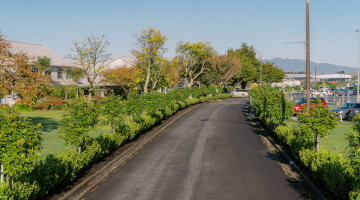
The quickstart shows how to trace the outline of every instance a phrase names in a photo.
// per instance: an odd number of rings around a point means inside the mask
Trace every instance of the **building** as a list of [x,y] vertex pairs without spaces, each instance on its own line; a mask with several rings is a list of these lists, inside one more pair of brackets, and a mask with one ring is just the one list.
[[[72,78],[67,75],[64,66],[71,67],[72,65],[71,63],[58,54],[54,52],[46,47],[42,45],[36,44],[32,44],[20,42],[9,41],[11,45],[10,51],[13,53],[22,53],[26,55],[32,61],[36,61],[38,57],[43,57],[45,56],[51,59],[50,64],[51,67],[43,73],[50,75],[51,79],[51,84],[56,86],[59,85],[70,85],[75,84],[72,79]],[[12,105],[15,103],[16,95],[11,95],[0,98],[0,104],[5,104]]]
[[[345,74],[316,74],[316,81],[319,82],[329,82],[346,81],[351,81],[351,75]],[[296,80],[305,81],[306,79],[306,74],[286,74],[286,79],[289,80]],[[315,74],[311,74],[310,76],[310,80],[311,82],[315,82]]]

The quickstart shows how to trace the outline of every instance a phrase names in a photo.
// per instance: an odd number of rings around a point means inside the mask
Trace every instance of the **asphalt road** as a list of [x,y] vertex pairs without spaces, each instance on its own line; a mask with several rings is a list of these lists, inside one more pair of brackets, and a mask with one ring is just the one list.
[[246,98],[237,98],[205,105],[191,111],[172,124],[157,138],[143,149],[116,172],[103,182],[95,190],[89,191],[83,198],[87,200],[110,200],[114,199],[119,200],[181,200],[201,200],[286,199],[303,199],[307,196],[297,183],[286,175],[276,156],[271,153],[258,134],[255,133],[245,114]]

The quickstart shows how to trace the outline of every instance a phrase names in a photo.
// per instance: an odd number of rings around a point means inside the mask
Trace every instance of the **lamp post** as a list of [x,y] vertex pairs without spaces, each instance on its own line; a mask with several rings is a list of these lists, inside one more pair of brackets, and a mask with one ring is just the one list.
[[359,96],[359,73],[360,57],[360,30],[356,30],[354,31],[358,33],[358,56],[357,71],[357,102],[359,102],[360,101]]

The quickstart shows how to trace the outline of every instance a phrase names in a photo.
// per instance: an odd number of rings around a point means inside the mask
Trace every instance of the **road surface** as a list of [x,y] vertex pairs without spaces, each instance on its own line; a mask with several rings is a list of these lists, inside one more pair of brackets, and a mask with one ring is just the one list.
[[191,111],[183,116],[171,125],[157,138],[151,143],[146,146],[129,160],[106,180],[100,184],[93,190],[89,192],[82,198],[88,200],[169,200],[206,200],[285,199],[303,199],[308,196],[301,188],[298,183],[287,176],[275,155],[271,153],[258,134],[256,134],[246,116],[245,110],[247,98],[235,98],[233,99],[205,105]]

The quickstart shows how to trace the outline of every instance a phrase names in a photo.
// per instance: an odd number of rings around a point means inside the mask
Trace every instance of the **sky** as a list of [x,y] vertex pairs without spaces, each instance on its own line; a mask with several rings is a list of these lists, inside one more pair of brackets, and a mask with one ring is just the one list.
[[[28,43],[41,44],[63,56],[70,55],[73,41],[82,41],[91,35],[104,35],[111,44],[108,49],[113,58],[120,56],[132,56],[130,51],[136,47],[134,35],[144,28],[150,25],[164,32],[168,39],[166,43],[167,52],[165,57],[172,57],[176,55],[175,49],[178,42],[183,41],[188,42],[209,41],[216,51],[220,54],[224,54],[230,48],[237,48],[243,43],[254,46],[257,52],[261,53],[264,59],[279,58],[305,59],[305,47],[303,43],[287,44],[289,42],[304,42],[306,38],[306,9],[305,0],[180,0],[133,0],[31,0],[0,0],[1,9],[0,16],[0,32],[9,40]],[[360,28],[360,0],[310,0],[310,35],[311,61],[322,63],[328,63],[345,66],[357,67],[358,61],[358,34],[354,31]]]

